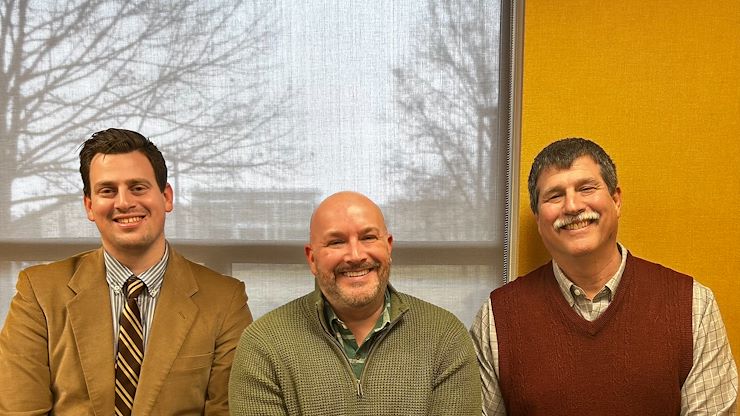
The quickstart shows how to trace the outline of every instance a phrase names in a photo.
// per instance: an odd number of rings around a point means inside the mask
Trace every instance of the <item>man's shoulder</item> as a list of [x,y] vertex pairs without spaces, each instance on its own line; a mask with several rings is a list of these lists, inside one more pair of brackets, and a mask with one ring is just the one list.
[[315,306],[316,296],[314,292],[309,293],[294,299],[268,312],[259,319],[272,323],[295,323],[296,318],[308,315],[310,310]]
[[395,294],[401,302],[401,308],[405,309],[404,319],[413,325],[434,325],[445,326],[452,325],[465,327],[458,317],[448,310],[442,307],[406,293],[396,291]]
[[454,317],[452,313],[442,307],[407,293],[395,291],[395,293],[402,302],[407,306],[409,310],[422,310],[434,315]]
[[307,334],[310,327],[320,327],[318,312],[312,313],[315,307],[315,295],[310,293],[290,301],[268,312],[249,325],[245,331],[248,336],[255,338],[262,339],[269,343],[275,342],[279,343],[296,338],[297,334]]
[[378,348],[387,351],[387,347],[392,349],[402,345],[411,350],[413,354],[431,353],[439,360],[445,360],[444,355],[452,349],[474,360],[475,354],[471,338],[465,325],[458,317],[448,310],[442,307],[408,294],[396,292],[397,296],[407,307],[406,312],[399,318],[399,322],[391,329],[387,338],[388,343],[383,343]]
[[66,279],[71,277],[81,264],[88,262],[99,262],[102,264],[102,249],[95,249],[78,253],[63,259],[41,264],[30,266],[22,270],[21,273],[26,275],[31,279],[41,278],[48,281],[58,280],[59,278]]
[[653,278],[667,278],[671,279],[676,278],[692,282],[694,281],[693,277],[658,263],[635,256],[630,253],[628,256],[626,268],[631,268],[638,274],[649,274]]
[[170,263],[167,268],[173,267],[175,272],[179,272],[184,268],[188,269],[197,282],[200,284],[213,287],[233,287],[242,284],[241,280],[223,274],[202,264],[193,261],[178,253],[174,250],[170,250]]
[[552,261],[548,261],[548,262],[525,274],[517,277],[517,278],[493,290],[491,294],[495,297],[518,296],[523,292],[529,291],[535,285],[539,285],[544,280],[548,278],[554,278],[552,270]]

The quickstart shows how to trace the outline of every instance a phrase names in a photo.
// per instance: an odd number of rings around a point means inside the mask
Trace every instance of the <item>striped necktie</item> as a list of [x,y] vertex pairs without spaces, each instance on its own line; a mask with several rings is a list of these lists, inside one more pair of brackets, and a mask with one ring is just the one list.
[[135,276],[131,276],[124,285],[123,290],[126,295],[127,299],[120,317],[118,348],[115,370],[115,416],[130,416],[139,379],[139,375],[143,358],[143,331],[140,312],[137,303],[137,298],[145,287],[144,283]]

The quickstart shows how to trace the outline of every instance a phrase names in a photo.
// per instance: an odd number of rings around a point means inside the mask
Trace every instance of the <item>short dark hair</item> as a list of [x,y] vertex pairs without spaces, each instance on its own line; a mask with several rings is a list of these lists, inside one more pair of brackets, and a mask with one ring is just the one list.
[[91,196],[90,173],[90,168],[92,160],[96,154],[123,154],[138,151],[144,154],[152,165],[159,189],[163,192],[167,183],[167,168],[163,155],[151,141],[139,133],[130,130],[110,128],[95,133],[83,143],[79,154],[80,162],[80,172],[83,183],[83,192],[85,196]]
[[566,138],[554,142],[545,147],[535,158],[532,164],[528,179],[528,187],[531,210],[537,215],[539,191],[535,188],[541,172],[550,167],[561,169],[569,168],[575,160],[583,156],[588,156],[599,165],[601,175],[611,195],[615,193],[618,185],[616,167],[612,160],[602,147],[590,140],[582,138]]

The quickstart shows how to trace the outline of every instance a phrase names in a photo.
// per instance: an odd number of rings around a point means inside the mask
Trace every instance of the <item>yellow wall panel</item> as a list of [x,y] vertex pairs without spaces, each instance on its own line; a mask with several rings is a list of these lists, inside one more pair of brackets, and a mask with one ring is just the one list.
[[635,254],[691,275],[714,291],[727,327],[736,361],[740,355],[740,10],[737,0],[719,0],[710,2],[621,0],[617,2],[529,0],[525,3],[521,170],[520,174],[519,273],[528,271],[550,259],[540,242],[529,206],[526,180],[532,159],[541,148],[557,138],[577,136],[590,138],[601,144],[614,159],[623,193],[623,205],[618,238]]

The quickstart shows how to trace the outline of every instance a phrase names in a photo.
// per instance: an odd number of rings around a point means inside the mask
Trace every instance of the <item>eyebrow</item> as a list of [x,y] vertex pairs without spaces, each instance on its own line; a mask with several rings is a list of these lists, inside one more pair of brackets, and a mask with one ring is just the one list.
[[[126,185],[131,186],[139,184],[144,184],[151,185],[151,183],[148,179],[144,178],[134,178],[125,181]],[[117,182],[108,180],[104,180],[106,181],[101,181],[94,184],[93,187],[95,190],[116,185]]]
[[[591,177],[587,177],[589,178],[584,178],[580,180],[575,183],[574,187],[577,188],[585,184],[595,184],[599,185],[601,181],[597,178]],[[549,195],[558,191],[562,191],[565,187],[560,185],[556,185],[549,188],[542,190],[540,194],[542,196]]]
[[[337,230],[330,230],[323,235],[323,238],[344,237],[345,233],[341,231]],[[360,230],[359,234],[362,235],[370,233],[375,232],[382,235],[380,228],[376,226],[370,226]]]

